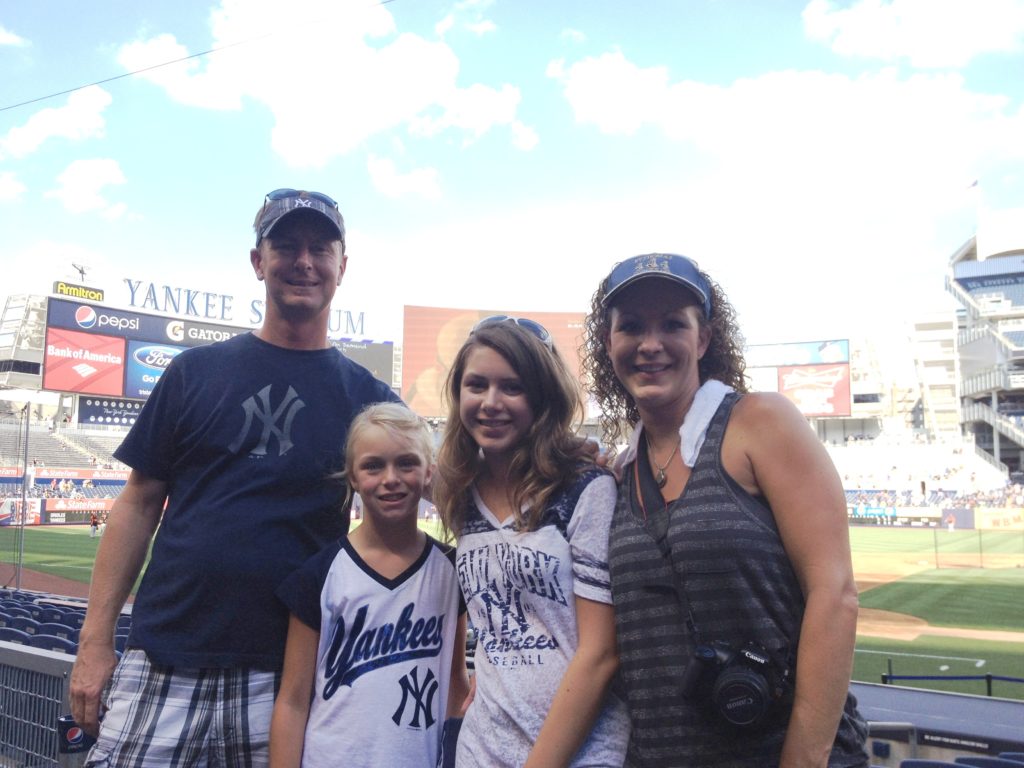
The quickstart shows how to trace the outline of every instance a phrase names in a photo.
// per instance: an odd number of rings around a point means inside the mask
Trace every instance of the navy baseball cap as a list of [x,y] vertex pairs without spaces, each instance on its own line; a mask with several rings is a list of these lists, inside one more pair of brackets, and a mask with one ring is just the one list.
[[675,254],[651,253],[630,258],[616,264],[605,281],[605,294],[602,301],[603,306],[608,307],[623,289],[642,279],[649,278],[657,278],[666,279],[684,286],[694,293],[700,301],[706,318],[711,317],[711,293],[709,283],[700,272],[695,262],[687,257]]
[[300,210],[309,210],[320,214],[330,222],[338,232],[339,238],[344,246],[345,236],[344,221],[336,201],[323,193],[283,188],[272,191],[265,196],[264,204],[258,213],[254,222],[254,229],[257,236],[256,243],[257,247],[264,238],[270,235],[272,230],[281,219],[290,214]]

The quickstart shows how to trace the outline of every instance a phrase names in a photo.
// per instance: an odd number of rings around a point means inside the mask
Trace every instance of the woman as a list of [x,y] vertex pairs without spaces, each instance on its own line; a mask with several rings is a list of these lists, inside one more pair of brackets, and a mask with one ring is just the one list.
[[600,284],[586,322],[584,356],[608,441],[618,444],[624,423],[636,424],[627,449],[615,459],[621,482],[611,533],[609,559],[622,681],[633,729],[626,763],[631,766],[757,766],[866,766],[865,726],[848,691],[856,629],[857,601],[849,547],[845,501],[838,474],[804,418],[790,402],[776,393],[745,393],[742,347],[732,308],[717,285],[690,260],[678,255],[650,254],[620,262]]
[[478,323],[456,357],[444,388],[450,408],[435,481],[434,499],[446,528],[458,536],[456,565],[469,619],[478,634],[475,662],[476,690],[458,736],[456,766],[490,768],[530,766],[622,766],[628,735],[628,718],[623,701],[605,693],[617,667],[614,621],[607,572],[608,531],[617,493],[613,476],[593,465],[571,427],[580,410],[576,386],[544,327],[528,319],[497,316]]

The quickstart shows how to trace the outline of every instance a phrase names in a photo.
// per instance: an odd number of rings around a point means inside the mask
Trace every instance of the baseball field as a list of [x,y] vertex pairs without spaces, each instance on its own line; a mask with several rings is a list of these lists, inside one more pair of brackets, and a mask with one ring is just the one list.
[[[1024,530],[990,531],[908,528],[852,527],[850,535],[861,606],[853,679],[879,683],[883,674],[902,676],[945,676],[962,679],[932,680],[895,680],[900,685],[983,695],[990,689],[994,696],[1024,700],[1024,684],[1000,678],[1024,679]],[[90,537],[88,525],[25,529],[23,547],[18,529],[0,528],[0,585],[15,586],[17,576],[15,566],[22,552],[21,587],[85,596],[99,539]],[[435,527],[425,524],[432,534]]]

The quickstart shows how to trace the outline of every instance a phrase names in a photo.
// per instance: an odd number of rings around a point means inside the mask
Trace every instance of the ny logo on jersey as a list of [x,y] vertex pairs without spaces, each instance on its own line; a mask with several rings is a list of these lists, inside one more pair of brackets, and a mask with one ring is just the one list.
[[411,702],[413,709],[409,727],[420,729],[420,715],[422,711],[424,721],[423,728],[430,728],[436,720],[433,714],[433,701],[439,686],[432,670],[428,669],[427,674],[421,686],[419,682],[419,668],[415,667],[399,680],[402,692],[401,702],[392,717],[395,724],[400,725],[405,714],[406,706]]
[[[268,385],[253,396],[251,396],[241,404],[245,414],[245,422],[240,432],[229,448],[232,453],[236,453],[248,437],[252,428],[254,417],[262,423],[262,430],[258,444],[249,451],[249,456],[263,456],[267,454],[271,436],[277,438],[278,448],[278,456],[283,456],[292,448],[291,429],[295,416],[305,405],[293,388],[289,385],[286,395],[276,409],[272,408],[270,398],[272,385]],[[279,418],[281,422],[278,427]]]

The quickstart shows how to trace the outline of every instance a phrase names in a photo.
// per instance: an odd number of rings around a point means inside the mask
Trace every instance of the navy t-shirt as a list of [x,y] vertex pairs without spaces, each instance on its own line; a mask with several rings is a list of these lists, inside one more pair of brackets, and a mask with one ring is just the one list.
[[222,342],[181,352],[166,370],[115,456],[141,473],[168,482],[168,504],[153,543],[152,556],[135,601],[129,645],[143,648],[154,663],[195,667],[249,666],[280,669],[287,628],[287,610],[273,595],[281,580],[323,547],[346,533],[349,521],[341,513],[344,485],[327,477],[343,467],[343,449],[351,419],[370,403],[399,400],[389,387],[333,348],[309,351],[279,348],[247,333]]

